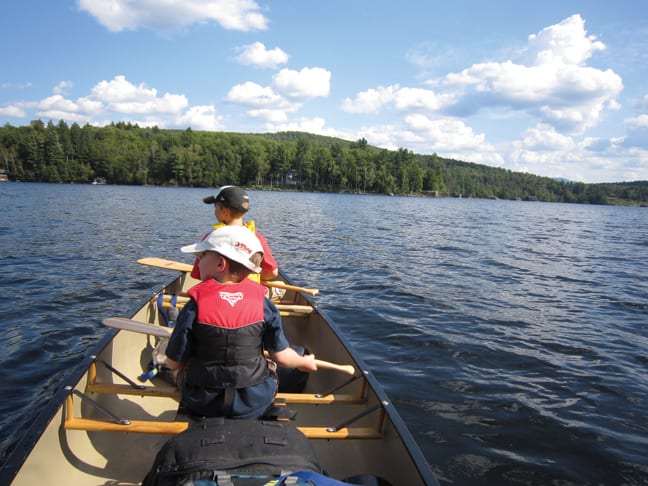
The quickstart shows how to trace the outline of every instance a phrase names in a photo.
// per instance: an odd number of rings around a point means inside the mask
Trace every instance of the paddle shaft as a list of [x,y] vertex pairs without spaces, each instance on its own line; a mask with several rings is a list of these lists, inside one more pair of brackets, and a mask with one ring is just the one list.
[[295,286],[283,283],[284,282],[266,281],[261,281],[262,284],[268,287],[272,287],[281,289],[290,290],[307,294],[313,296],[319,293],[319,289],[312,289]]
[[[191,272],[193,267],[188,264],[160,258],[149,257],[139,259],[137,262],[141,264],[150,266],[183,272]],[[318,294],[320,290],[300,287],[287,284],[282,282],[266,281],[262,281],[261,283],[266,286],[299,292],[314,296]]]
[[[104,326],[151,335],[166,338],[170,337],[172,332],[172,328],[155,325],[118,317],[105,318],[102,322]],[[355,375],[355,368],[351,365],[342,365],[326,361],[315,359],[314,361],[317,368],[333,370],[342,372],[351,375]]]

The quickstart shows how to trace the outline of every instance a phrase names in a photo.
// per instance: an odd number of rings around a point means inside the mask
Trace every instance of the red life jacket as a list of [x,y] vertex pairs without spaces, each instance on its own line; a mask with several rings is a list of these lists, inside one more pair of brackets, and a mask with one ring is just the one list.
[[269,375],[267,363],[263,355],[263,335],[265,327],[264,314],[264,300],[265,290],[263,286],[248,279],[236,284],[220,284],[214,279],[209,279],[190,289],[187,293],[197,302],[198,312],[197,321],[191,330],[191,344],[192,356],[187,366],[186,383],[207,388],[242,388],[258,384],[266,380]]

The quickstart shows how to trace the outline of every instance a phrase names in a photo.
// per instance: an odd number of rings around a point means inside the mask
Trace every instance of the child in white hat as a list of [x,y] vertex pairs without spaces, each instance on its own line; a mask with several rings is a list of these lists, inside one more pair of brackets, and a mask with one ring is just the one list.
[[277,390],[277,383],[271,373],[263,353],[265,348],[273,361],[284,368],[297,368],[303,371],[317,371],[313,355],[301,356],[291,348],[283,332],[279,312],[273,303],[265,297],[265,287],[247,278],[251,272],[259,273],[263,250],[260,242],[252,232],[241,226],[226,226],[213,231],[199,243],[183,247],[181,251],[198,256],[202,282],[189,290],[190,300],[180,312],[166,350],[167,366],[171,369],[182,369],[180,386],[182,398],[181,408],[197,416],[221,416],[244,419],[261,417],[272,404]]

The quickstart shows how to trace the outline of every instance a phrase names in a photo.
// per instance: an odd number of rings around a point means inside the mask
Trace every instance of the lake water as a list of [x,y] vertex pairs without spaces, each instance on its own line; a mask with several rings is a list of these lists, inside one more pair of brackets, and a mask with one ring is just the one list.
[[[385,388],[442,484],[527,485],[648,484],[648,209],[485,200],[413,198],[251,191],[251,216],[267,239],[282,269],[297,285],[320,288],[316,301],[338,325]],[[178,249],[199,239],[213,224],[213,210],[200,201],[211,192],[206,189],[3,183],[0,187],[0,263],[1,321],[5,334],[0,346],[4,374],[0,384],[0,460],[4,460],[26,428],[80,360],[107,331],[99,322],[107,316],[126,316],[173,274],[136,264],[138,258],[150,256],[189,261]]]

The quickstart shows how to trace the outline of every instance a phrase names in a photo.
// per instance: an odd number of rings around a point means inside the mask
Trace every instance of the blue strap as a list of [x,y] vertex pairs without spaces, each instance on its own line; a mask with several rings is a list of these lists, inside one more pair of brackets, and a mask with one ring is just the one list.
[[161,292],[158,296],[157,301],[157,305],[158,311],[163,319],[166,325],[168,325],[168,319],[163,307],[163,298],[164,296]]
[[315,472],[304,470],[302,470],[281,476],[276,479],[277,483],[267,483],[272,484],[282,485],[287,478],[294,477],[305,482],[308,482],[316,486],[349,486],[352,484],[337,480]]
[[[167,312],[165,312],[163,305],[164,294],[160,293],[157,299],[157,304],[158,310],[164,322],[167,327],[173,327],[175,322],[169,319]],[[177,298],[177,294],[173,294],[170,303],[172,308],[176,308]]]
[[141,382],[147,382],[145,381],[150,380],[153,378],[159,373],[159,369],[153,365],[152,361],[149,365],[150,369],[146,372],[142,373],[137,379]]
[[[164,322],[167,327],[173,327],[175,323],[174,320],[169,319],[167,312],[166,313],[163,306],[164,298],[164,293],[159,293],[157,300],[157,307],[160,314]],[[149,369],[141,374],[137,379],[141,382],[145,382],[152,379],[158,374],[160,370],[151,362],[149,365]],[[177,311],[176,302],[177,304],[177,295],[173,294],[170,302],[172,307]],[[172,313],[177,317],[177,312]]]

